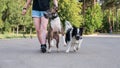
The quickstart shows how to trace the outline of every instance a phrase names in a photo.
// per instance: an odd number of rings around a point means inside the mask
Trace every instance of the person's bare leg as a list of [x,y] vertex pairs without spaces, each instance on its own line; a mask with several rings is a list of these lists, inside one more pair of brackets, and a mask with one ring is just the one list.
[[43,17],[39,18],[33,18],[36,31],[38,39],[41,45],[41,52],[45,53],[46,51],[46,47],[47,49],[46,45],[46,41],[47,29],[48,19],[46,19]]
[[40,29],[41,33],[41,37],[40,35],[41,41],[41,50],[44,54],[46,51],[47,45],[46,44],[46,40],[47,30],[48,18],[47,20],[44,16],[42,17],[41,18],[41,23],[40,27],[41,31]]
[[46,44],[46,40],[47,30],[48,19],[44,18],[46,17],[41,17],[41,27],[40,25],[41,33],[41,44]]
[[36,31],[38,39],[41,45],[42,44],[46,44],[46,39],[47,29],[48,19],[47,19],[43,17],[40,18],[42,19],[38,18],[33,18]]
[[42,41],[41,40],[41,32],[40,28],[41,20],[40,18],[35,18],[37,17],[33,18],[34,23],[36,31],[37,37],[39,41],[40,45]]

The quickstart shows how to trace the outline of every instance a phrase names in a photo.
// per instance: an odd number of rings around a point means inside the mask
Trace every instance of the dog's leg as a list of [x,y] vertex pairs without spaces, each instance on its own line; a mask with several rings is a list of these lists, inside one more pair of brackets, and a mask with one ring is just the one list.
[[63,44],[65,47],[67,45],[65,40],[65,36],[64,29],[61,29],[62,38]]
[[48,52],[51,52],[51,48],[49,44],[48,48]]
[[51,46],[50,43],[51,45],[50,40],[51,39],[49,35],[48,40],[48,52],[51,52]]
[[48,48],[48,52],[51,52],[51,40],[53,37],[52,29],[50,28],[48,31],[48,46],[49,44]]
[[62,35],[62,37],[63,45],[66,46],[67,45],[65,39],[65,35]]
[[58,32],[56,33],[54,38],[56,39],[56,44],[57,52],[59,52],[59,33]]
[[49,37],[48,42],[48,51],[50,54],[51,50],[51,39]]
[[75,53],[77,48],[76,47],[76,43],[73,48],[73,50]]
[[79,42],[79,44],[77,48],[76,47],[77,50],[80,49],[83,39],[80,39]]
[[51,39],[50,43],[52,44],[49,45],[54,46],[54,40],[53,35],[54,37],[53,33],[54,34],[52,30],[51,33],[51,37],[50,41]]
[[53,46],[56,45],[54,43],[54,39],[51,39],[51,43],[50,41],[51,44],[49,45]]
[[71,46],[71,41],[70,41],[66,44],[68,44],[67,47],[68,45],[68,50],[67,48],[66,53],[69,53]]
[[49,54],[51,52],[51,48],[49,48],[48,50]]

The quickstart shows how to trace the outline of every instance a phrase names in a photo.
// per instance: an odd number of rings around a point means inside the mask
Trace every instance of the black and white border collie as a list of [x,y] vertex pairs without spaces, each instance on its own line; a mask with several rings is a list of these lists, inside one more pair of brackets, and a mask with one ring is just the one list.
[[66,21],[65,24],[65,29],[66,35],[65,40],[67,44],[67,48],[66,52],[68,53],[69,52],[71,47],[73,47],[73,51],[77,51],[81,46],[81,44],[83,40],[82,38],[83,28],[79,28],[72,26],[70,22],[68,21]]

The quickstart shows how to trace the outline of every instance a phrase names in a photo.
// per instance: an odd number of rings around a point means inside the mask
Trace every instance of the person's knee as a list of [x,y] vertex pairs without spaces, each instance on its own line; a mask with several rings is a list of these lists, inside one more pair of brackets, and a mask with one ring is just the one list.
[[42,29],[45,30],[47,30],[47,24],[43,24],[45,25],[42,25]]
[[41,32],[41,30],[40,29],[36,29],[36,31],[39,35]]
[[48,21],[49,20],[43,17],[41,19],[43,20],[41,21],[42,23],[41,22],[42,28],[43,30],[47,30]]

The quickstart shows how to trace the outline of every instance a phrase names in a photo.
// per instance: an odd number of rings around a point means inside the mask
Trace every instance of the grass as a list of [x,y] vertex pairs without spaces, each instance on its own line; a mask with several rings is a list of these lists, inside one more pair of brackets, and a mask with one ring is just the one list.
[[[36,37],[36,34],[30,34],[32,35],[28,34],[20,34],[16,35],[18,34],[8,33],[4,33],[6,34],[0,34],[0,39],[6,39],[19,38],[31,38]],[[114,32],[111,34],[120,34],[120,32]],[[110,34],[108,33],[93,33],[96,34]]]
[[32,35],[28,34],[20,34],[16,35],[18,34],[7,33],[5,34],[0,34],[0,39],[5,39],[18,38],[29,38],[36,37],[36,34],[30,34]]
[[113,34],[120,34],[120,30],[119,32],[113,32]]

